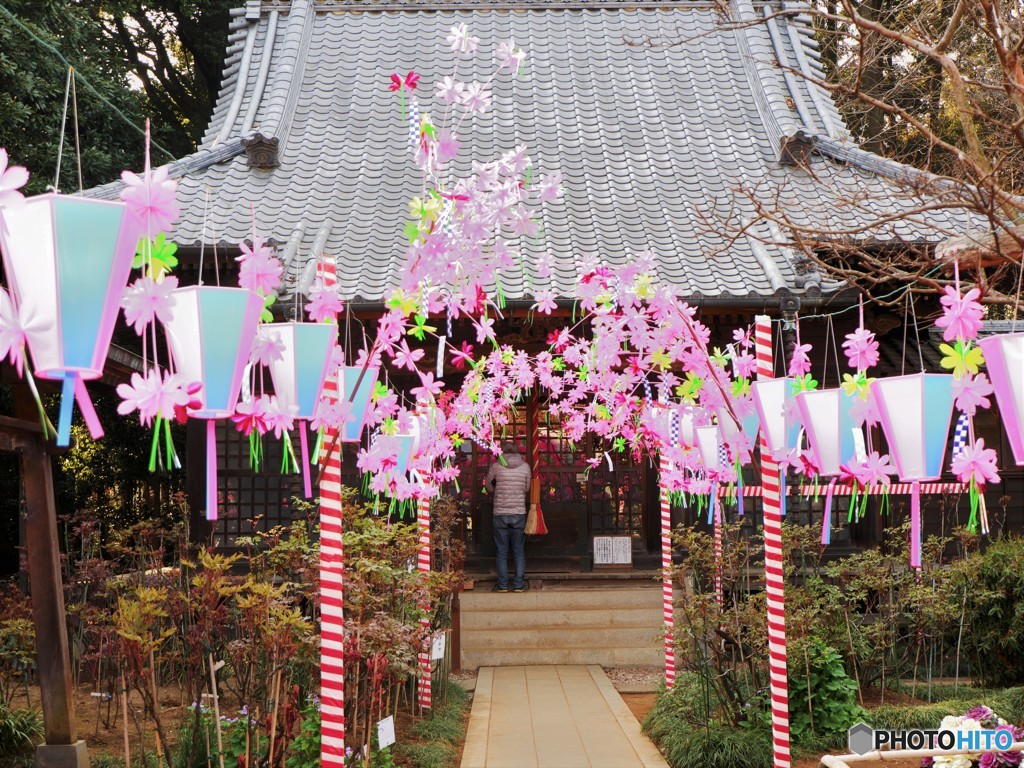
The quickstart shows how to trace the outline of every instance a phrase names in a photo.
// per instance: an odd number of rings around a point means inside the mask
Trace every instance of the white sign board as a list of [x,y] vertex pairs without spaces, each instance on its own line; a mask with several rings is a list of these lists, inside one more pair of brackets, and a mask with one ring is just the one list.
[[630,565],[632,561],[632,542],[630,536],[593,537],[594,565]]
[[432,660],[437,660],[444,659],[445,653],[445,649],[446,637],[445,633],[441,632],[434,635],[432,640],[431,657]]
[[389,716],[377,723],[378,748],[383,749],[395,743],[396,739],[395,732],[394,716]]

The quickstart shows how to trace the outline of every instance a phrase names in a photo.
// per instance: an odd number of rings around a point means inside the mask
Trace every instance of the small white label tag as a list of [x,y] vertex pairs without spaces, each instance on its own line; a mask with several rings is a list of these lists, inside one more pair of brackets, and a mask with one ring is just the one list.
[[394,720],[393,716],[389,716],[377,723],[378,748],[383,749],[395,743],[396,741]]
[[855,455],[857,460],[862,462],[867,459],[867,455],[864,434],[861,428],[857,427],[853,427],[852,430],[855,449]]

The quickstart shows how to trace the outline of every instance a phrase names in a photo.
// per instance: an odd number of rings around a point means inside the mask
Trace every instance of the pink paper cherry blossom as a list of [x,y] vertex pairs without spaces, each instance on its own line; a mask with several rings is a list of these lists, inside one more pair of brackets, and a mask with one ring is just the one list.
[[873,332],[861,327],[846,335],[845,340],[842,345],[851,367],[858,371],[865,371],[879,363],[879,345]]
[[943,315],[935,321],[936,327],[944,328],[943,338],[947,341],[951,341],[961,338],[966,340],[975,338],[983,325],[984,309],[978,300],[981,292],[975,287],[961,297],[955,286],[946,286],[940,301],[944,309]]
[[[280,278],[283,271],[283,267],[279,260],[273,256],[268,248],[255,248],[249,254],[245,254],[237,259],[241,264],[239,274],[239,285],[262,295],[269,294],[280,285]],[[241,244],[244,252],[245,243]]]
[[971,416],[975,415],[978,408],[987,409],[991,406],[988,396],[993,394],[994,389],[984,372],[977,375],[953,380],[952,387],[955,398],[955,405],[958,410]]
[[18,190],[26,184],[29,178],[29,174],[26,168],[22,166],[8,166],[9,159],[6,149],[0,147],[0,207],[4,206],[11,207],[20,206],[24,201],[24,197]]
[[127,323],[133,326],[137,334],[142,335],[149,324],[155,319],[164,322],[168,319],[173,303],[172,293],[178,286],[178,279],[173,275],[156,282],[149,276],[141,277],[127,288],[121,302]]
[[794,347],[789,368],[789,375],[795,378],[799,378],[810,372],[811,366],[808,354],[812,348],[810,344],[798,344]]
[[309,301],[306,306],[306,312],[311,322],[321,322],[334,319],[345,308],[336,288],[319,283],[313,286],[309,293]]
[[29,326],[23,319],[14,304],[9,294],[4,290],[0,288],[0,360],[8,358],[16,370],[19,377],[23,375],[25,360],[25,348]]
[[964,447],[962,451],[953,458],[951,468],[953,473],[957,475],[961,482],[968,483],[973,479],[981,489],[988,483],[999,483],[999,477],[996,451],[985,447],[984,438],[978,438],[975,442]]
[[273,362],[283,360],[285,346],[278,331],[271,325],[261,325],[257,331],[250,358],[257,364],[268,366]]
[[125,415],[138,410],[141,424],[148,426],[158,417],[169,418],[176,413],[176,408],[187,405],[191,398],[181,378],[166,371],[162,373],[157,368],[152,368],[143,376],[136,372],[132,374],[130,384],[120,384],[117,388],[117,394],[122,398],[122,402],[118,407],[118,414]]
[[177,181],[168,177],[168,168],[164,166],[146,172],[141,176],[127,170],[123,172],[121,178],[125,185],[120,194],[120,198],[125,204],[126,213],[136,222],[148,237],[152,238],[161,232],[168,232],[179,215],[179,208],[175,198]]

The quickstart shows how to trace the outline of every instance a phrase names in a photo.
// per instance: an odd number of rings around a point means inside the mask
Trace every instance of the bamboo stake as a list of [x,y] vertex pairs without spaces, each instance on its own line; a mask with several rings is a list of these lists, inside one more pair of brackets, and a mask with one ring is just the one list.
[[150,676],[151,688],[153,700],[152,713],[154,721],[154,735],[156,744],[157,756],[157,764],[160,765],[163,761],[163,748],[159,725],[158,708],[158,691],[156,679],[154,650],[150,648]]
[[130,768],[130,744],[128,720],[128,708],[127,685],[125,676],[123,670],[120,675],[121,681],[121,687],[123,711],[123,726],[124,738],[125,760],[125,768]]
[[212,652],[209,657],[211,685],[214,708],[217,739],[219,764],[220,768],[225,768],[224,764],[222,731],[220,718],[219,705],[219,698],[216,677],[216,672],[220,667],[224,665],[223,661],[215,663]]
[[279,669],[275,674],[273,689],[273,696],[274,704],[271,723],[269,763],[270,768],[272,768],[274,763],[274,752],[278,710],[279,708],[279,695],[280,683],[282,671]]

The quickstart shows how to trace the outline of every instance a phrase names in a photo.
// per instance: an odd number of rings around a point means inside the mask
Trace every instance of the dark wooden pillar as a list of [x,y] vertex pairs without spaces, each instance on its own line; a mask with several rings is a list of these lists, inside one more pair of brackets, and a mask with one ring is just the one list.
[[66,623],[51,462],[48,445],[38,424],[28,421],[0,417],[0,451],[13,452],[19,455],[25,502],[25,535],[44,723],[45,743],[37,747],[35,765],[39,768],[86,768],[88,764],[85,742],[78,739],[72,695],[73,691]]

